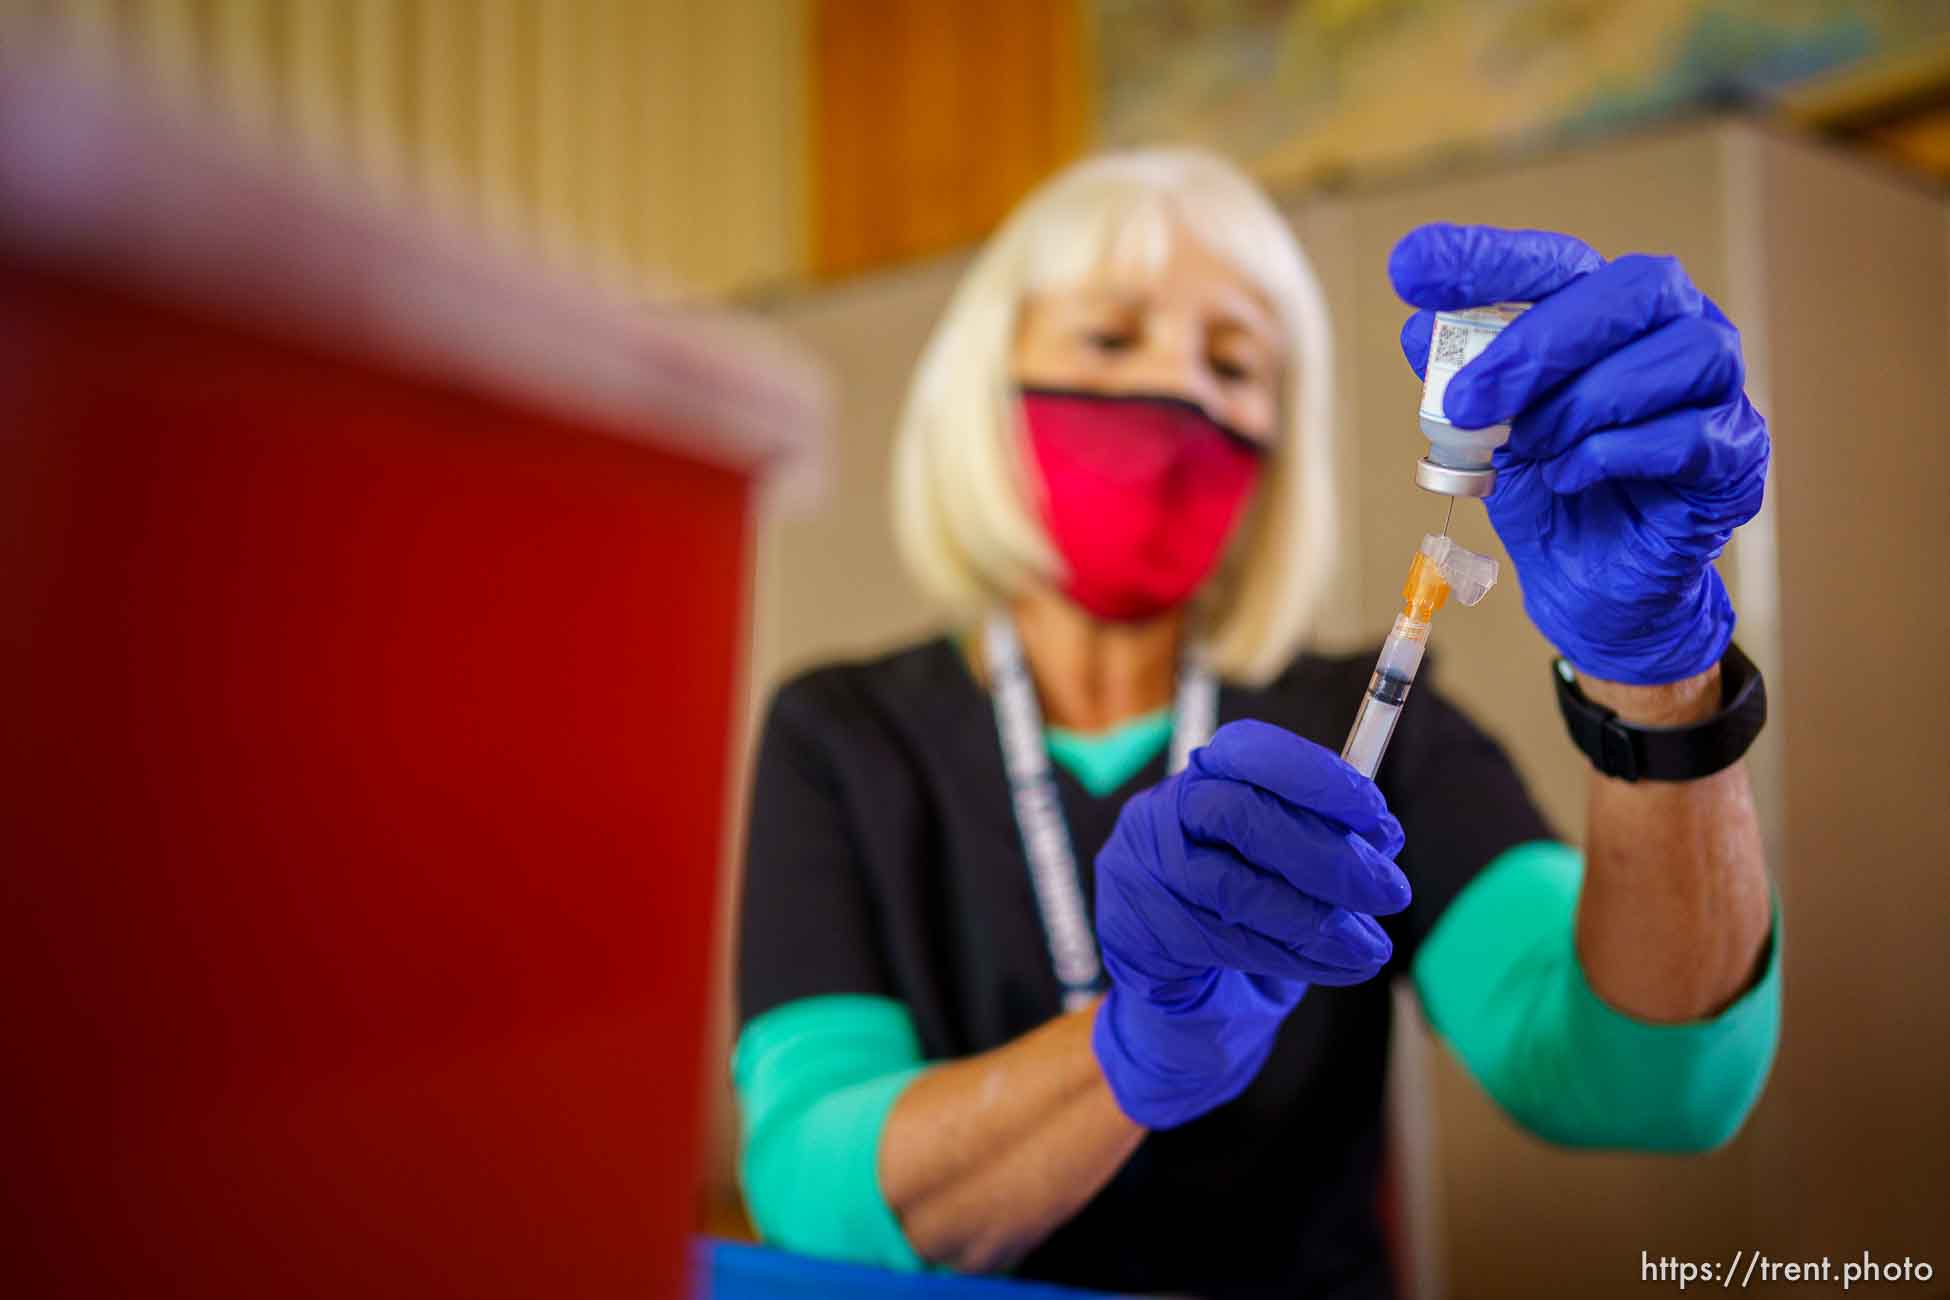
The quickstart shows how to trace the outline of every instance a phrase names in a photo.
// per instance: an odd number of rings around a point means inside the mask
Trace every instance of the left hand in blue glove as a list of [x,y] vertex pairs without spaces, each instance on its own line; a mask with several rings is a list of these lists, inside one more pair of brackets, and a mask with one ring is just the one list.
[[1392,957],[1392,942],[1373,916],[1400,911],[1410,902],[1410,882],[1392,860],[1403,845],[1403,831],[1373,783],[1323,747],[1260,721],[1238,720],[1219,728],[1208,745],[1194,751],[1186,769],[1128,801],[1096,862],[1096,924],[1111,987],[1093,1021],[1093,1049],[1119,1107],[1137,1123],[1159,1130],[1182,1124],[1234,1098],[1253,1081],[1272,1049],[1281,1024],[1312,984],[1347,986],[1374,977]]
[[1402,346],[1419,376],[1427,357],[1434,311],[1509,301],[1536,303],[1452,379],[1444,398],[1444,413],[1462,428],[1511,424],[1510,440],[1494,454],[1498,480],[1486,504],[1493,524],[1516,566],[1526,610],[1543,635],[1582,673],[1634,685],[1672,682],[1702,673],[1719,661],[1731,639],[1735,615],[1713,563],[1734,529],[1759,511],[1769,453],[1767,425],[1743,394],[1744,367],[1737,330],[1670,257],[1626,256],[1609,263],[1581,241],[1561,234],[1437,224],[1417,228],[1395,245],[1388,268],[1398,295],[1418,308],[1402,329]]

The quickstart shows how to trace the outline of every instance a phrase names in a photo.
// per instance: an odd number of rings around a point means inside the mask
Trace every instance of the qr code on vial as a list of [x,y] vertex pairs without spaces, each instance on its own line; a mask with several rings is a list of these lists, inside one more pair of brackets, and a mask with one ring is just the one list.
[[1444,324],[1438,324],[1435,336],[1435,345],[1431,363],[1460,367],[1464,363],[1468,331]]

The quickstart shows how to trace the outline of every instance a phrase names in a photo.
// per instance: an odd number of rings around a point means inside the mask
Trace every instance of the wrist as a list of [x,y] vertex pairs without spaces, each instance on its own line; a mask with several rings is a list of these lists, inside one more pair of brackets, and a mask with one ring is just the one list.
[[1632,725],[1664,727],[1681,726],[1705,720],[1718,711],[1721,704],[1721,666],[1716,662],[1705,671],[1677,681],[1653,685],[1643,685],[1614,681],[1578,672],[1578,686],[1590,700],[1611,710],[1624,722]]
[[1766,721],[1766,696],[1763,676],[1738,648],[1729,644],[1721,662],[1703,672],[1653,686],[1577,675],[1565,658],[1554,661],[1552,675],[1560,709],[1575,744],[1588,756],[1601,774],[1626,781],[1687,781],[1709,776],[1739,761]]
[[[1251,1010],[1216,1007],[1209,1000],[1197,1009],[1172,1011],[1115,983],[1095,1009],[1090,1046],[1119,1109],[1134,1122],[1151,1130],[1177,1127],[1233,1099],[1250,1084],[1271,1051],[1279,1025],[1305,985],[1293,985],[1294,993],[1282,1011],[1274,998]],[[1245,980],[1234,972],[1230,980]]]

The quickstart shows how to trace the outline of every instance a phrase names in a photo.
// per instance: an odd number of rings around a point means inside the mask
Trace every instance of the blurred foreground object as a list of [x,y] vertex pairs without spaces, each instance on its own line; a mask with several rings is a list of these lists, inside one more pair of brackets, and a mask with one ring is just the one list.
[[666,1296],[683,1289],[698,1156],[707,964],[757,481],[776,469],[788,494],[816,489],[822,382],[798,356],[738,322],[601,301],[263,167],[145,106],[14,64],[0,75],[0,829],[6,1210],[0,1272],[11,1295]]
[[694,1248],[701,1300],[781,1300],[785,1297],[846,1297],[850,1300],[1090,1300],[1103,1294],[1061,1286],[1004,1278],[937,1272],[902,1272],[812,1257],[747,1244],[703,1239]]

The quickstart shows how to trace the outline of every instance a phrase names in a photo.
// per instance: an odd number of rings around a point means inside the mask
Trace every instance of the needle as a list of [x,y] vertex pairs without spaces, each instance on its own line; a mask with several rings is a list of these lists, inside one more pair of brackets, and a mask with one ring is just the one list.
[[1445,519],[1440,535],[1447,536],[1452,519],[1456,499],[1452,495],[1449,499],[1449,505],[1445,514]]

